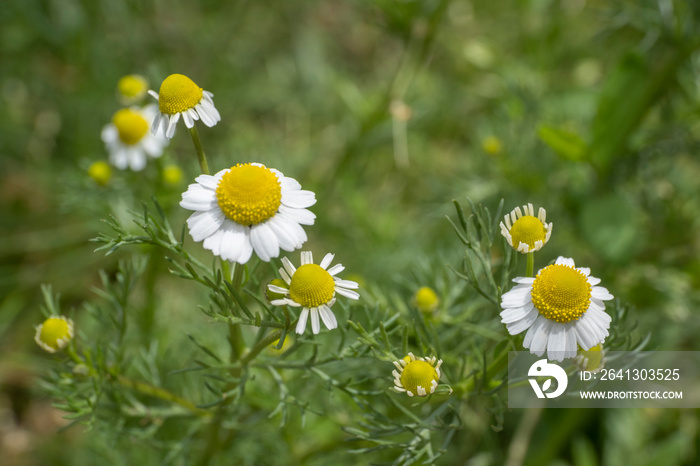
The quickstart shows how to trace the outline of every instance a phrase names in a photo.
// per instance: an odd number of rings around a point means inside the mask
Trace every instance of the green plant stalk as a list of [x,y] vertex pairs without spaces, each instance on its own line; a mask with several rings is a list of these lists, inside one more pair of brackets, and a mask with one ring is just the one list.
[[[491,381],[492,377],[508,365],[508,351],[506,350],[493,360],[486,369],[485,373],[484,385],[487,386],[487,381]],[[474,388],[477,378],[473,376],[468,379],[452,387],[455,395],[460,396],[463,394],[471,392]]]
[[201,171],[204,174],[209,175],[210,173],[207,161],[196,126],[197,125],[193,125],[192,128],[188,128],[189,133],[192,139],[197,153]]
[[527,253],[526,277],[532,277],[534,272],[534,252],[529,252],[531,253]]

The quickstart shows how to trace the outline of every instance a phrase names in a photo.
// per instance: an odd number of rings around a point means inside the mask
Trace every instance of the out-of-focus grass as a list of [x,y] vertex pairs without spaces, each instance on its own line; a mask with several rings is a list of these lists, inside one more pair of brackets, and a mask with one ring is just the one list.
[[[333,251],[348,269],[378,287],[396,286],[421,261],[455,264],[462,251],[443,215],[451,213],[450,200],[470,198],[494,207],[502,197],[507,209],[530,201],[546,208],[555,233],[538,262],[564,255],[591,267],[613,293],[636,307],[640,334],[653,329],[652,345],[657,349],[696,350],[698,287],[700,283],[698,119],[697,8],[684,2],[605,2],[323,1],[251,2],[7,0],[0,9],[0,169],[0,342],[4,413],[15,408],[20,426],[27,418],[21,398],[32,378],[18,377],[41,364],[31,340],[32,326],[38,322],[38,285],[49,281],[63,294],[66,309],[92,298],[99,268],[114,269],[115,260],[93,253],[88,240],[105,227],[98,221],[109,214],[121,216],[154,194],[169,208],[173,225],[181,225],[186,215],[176,207],[179,194],[198,172],[190,141],[181,128],[164,157],[183,166],[186,182],[179,188],[156,187],[156,163],[140,174],[115,173],[111,185],[104,189],[92,184],[85,173],[90,162],[107,158],[98,133],[119,107],[114,96],[117,79],[132,72],[147,75],[154,90],[169,73],[183,73],[214,94],[222,123],[200,131],[213,171],[244,161],[259,161],[282,171],[317,193],[317,224],[309,230],[309,246],[318,253]],[[202,317],[195,314],[196,293],[170,276],[153,273],[164,296],[180,296],[170,307],[177,320],[157,315],[155,324],[165,342]],[[586,450],[578,438],[553,446],[535,438],[530,450],[579,464],[565,448]],[[563,137],[564,149],[557,152],[543,141],[543,133]],[[613,438],[616,427],[605,413],[595,420]],[[497,137],[503,149],[489,152],[481,146],[486,137]],[[666,424],[678,421],[677,414],[661,413]],[[34,457],[40,458],[53,448],[49,442]],[[542,429],[557,422],[544,418]],[[344,448],[332,442],[322,448]]]

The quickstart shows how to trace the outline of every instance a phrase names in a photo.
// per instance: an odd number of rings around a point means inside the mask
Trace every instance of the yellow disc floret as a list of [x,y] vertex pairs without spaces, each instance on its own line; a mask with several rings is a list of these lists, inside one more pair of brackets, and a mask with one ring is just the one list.
[[[433,385],[438,383],[439,376],[434,366],[425,361],[416,359],[410,362],[404,367],[400,377],[400,382],[407,391],[414,395],[422,396],[420,392],[431,393]],[[419,386],[423,389],[421,391],[417,390]]]
[[73,337],[73,325],[71,320],[61,316],[47,318],[38,328],[35,338],[38,344],[47,351],[54,352],[64,348]]
[[591,292],[592,288],[585,275],[572,267],[554,264],[544,268],[537,275],[532,286],[531,296],[533,304],[545,318],[561,323],[566,323],[579,319],[587,310],[590,304]]
[[289,288],[289,297],[294,301],[307,308],[314,308],[327,303],[333,298],[335,290],[335,283],[333,278],[328,272],[318,265],[314,264],[306,264],[299,267],[292,276]]
[[180,74],[172,74],[165,79],[161,85],[158,98],[159,102],[159,108],[162,113],[172,115],[194,108],[201,100],[203,95],[203,89],[199,87],[188,77]]
[[120,139],[124,144],[131,145],[138,143],[148,131],[149,125],[145,118],[139,113],[130,109],[120,109],[113,117],[113,123],[117,129]]
[[111,177],[111,168],[106,162],[102,161],[97,161],[92,163],[88,169],[88,174],[98,185],[102,186],[106,186],[109,181]]
[[139,75],[132,74],[123,77],[118,81],[117,88],[120,95],[128,99],[138,99],[144,96],[148,88],[148,84],[145,78]]
[[517,248],[521,242],[527,244],[531,250],[535,247],[535,244],[538,240],[544,242],[546,238],[546,231],[542,222],[537,217],[526,215],[517,219],[509,231],[512,238],[512,244],[514,248]]
[[274,216],[281,204],[281,185],[276,175],[266,167],[249,164],[239,164],[223,175],[216,191],[218,205],[227,217],[239,224],[248,226],[260,223]]
[[421,287],[414,296],[414,301],[417,308],[423,312],[427,313],[435,311],[439,304],[439,299],[436,293],[432,288],[426,287]]

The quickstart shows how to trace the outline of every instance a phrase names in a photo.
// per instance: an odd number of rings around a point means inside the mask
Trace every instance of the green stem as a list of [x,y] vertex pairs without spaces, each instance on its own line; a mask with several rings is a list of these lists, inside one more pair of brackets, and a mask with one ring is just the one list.
[[143,394],[176,404],[199,416],[206,416],[210,415],[206,411],[202,410],[189,401],[169,391],[142,381],[131,379],[121,375],[116,374],[112,374],[120,385],[137,391]]
[[[245,347],[242,335],[240,324],[235,324],[229,321],[229,337],[231,348],[231,353],[230,360],[232,363],[239,359],[243,353]],[[233,277],[231,278],[231,282],[235,290],[239,291],[241,288],[244,266],[243,264],[234,263]],[[228,267],[224,268],[226,276],[224,279],[231,277]],[[230,263],[224,261],[227,267]]]
[[527,260],[526,277],[531,277],[533,276],[534,266],[534,252],[529,252],[531,253],[527,253]]
[[[508,355],[509,351],[506,349],[490,363],[485,372],[484,386],[488,386],[488,382],[498,373],[508,365]],[[477,379],[476,376],[472,376],[472,377],[454,386],[453,389],[454,393],[458,396],[462,394],[471,392],[474,388]]]
[[190,128],[188,130],[193,141],[202,173],[209,175],[210,173],[207,161],[196,126],[194,125]]

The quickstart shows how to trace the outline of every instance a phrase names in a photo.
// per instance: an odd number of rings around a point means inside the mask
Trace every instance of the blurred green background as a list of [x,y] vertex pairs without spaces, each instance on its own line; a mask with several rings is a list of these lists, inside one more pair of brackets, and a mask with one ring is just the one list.
[[[156,193],[178,231],[188,214],[177,207],[180,195],[199,170],[185,127],[179,129],[162,160],[138,174],[115,171],[107,187],[100,187],[86,175],[90,163],[107,157],[99,132],[119,108],[115,95],[117,80],[128,73],[143,74],[155,90],[170,73],[183,73],[212,93],[223,120],[213,128],[199,128],[212,172],[249,160],[277,168],[317,194],[317,225],[309,229],[309,247],[319,255],[332,250],[349,271],[380,288],[392,288],[422,263],[442,272],[444,263],[457,267],[464,251],[444,217],[453,213],[452,199],[470,199],[494,208],[503,197],[506,210],[528,202],[547,208],[547,220],[555,223],[551,241],[538,256],[538,267],[562,254],[589,268],[615,296],[632,305],[639,337],[652,332],[649,350],[699,350],[700,181],[700,3],[683,1],[488,0],[236,1],[5,0],[0,7],[0,294],[0,442],[3,464],[91,464],[85,452],[91,439],[78,426],[57,435],[61,416],[35,388],[35,379],[50,362],[33,343],[33,326],[41,322],[39,284],[52,283],[67,310],[93,299],[99,269],[114,270],[118,257],[104,258],[88,240],[107,228],[100,220],[110,214],[122,219]],[[699,440],[697,411],[653,410],[545,412],[532,433],[524,464],[693,464]],[[174,277],[153,273],[170,314],[159,317],[155,327],[165,342],[202,319],[195,312],[197,294]],[[498,464],[528,412],[507,412],[504,431],[494,434],[485,419],[472,420],[488,441],[448,452],[445,464]],[[337,425],[329,442],[307,439],[288,463],[323,464],[324,458],[349,455]],[[179,186],[165,185],[159,176],[166,161],[183,167],[184,179]],[[326,428],[320,419],[307,422],[307,433]]]

